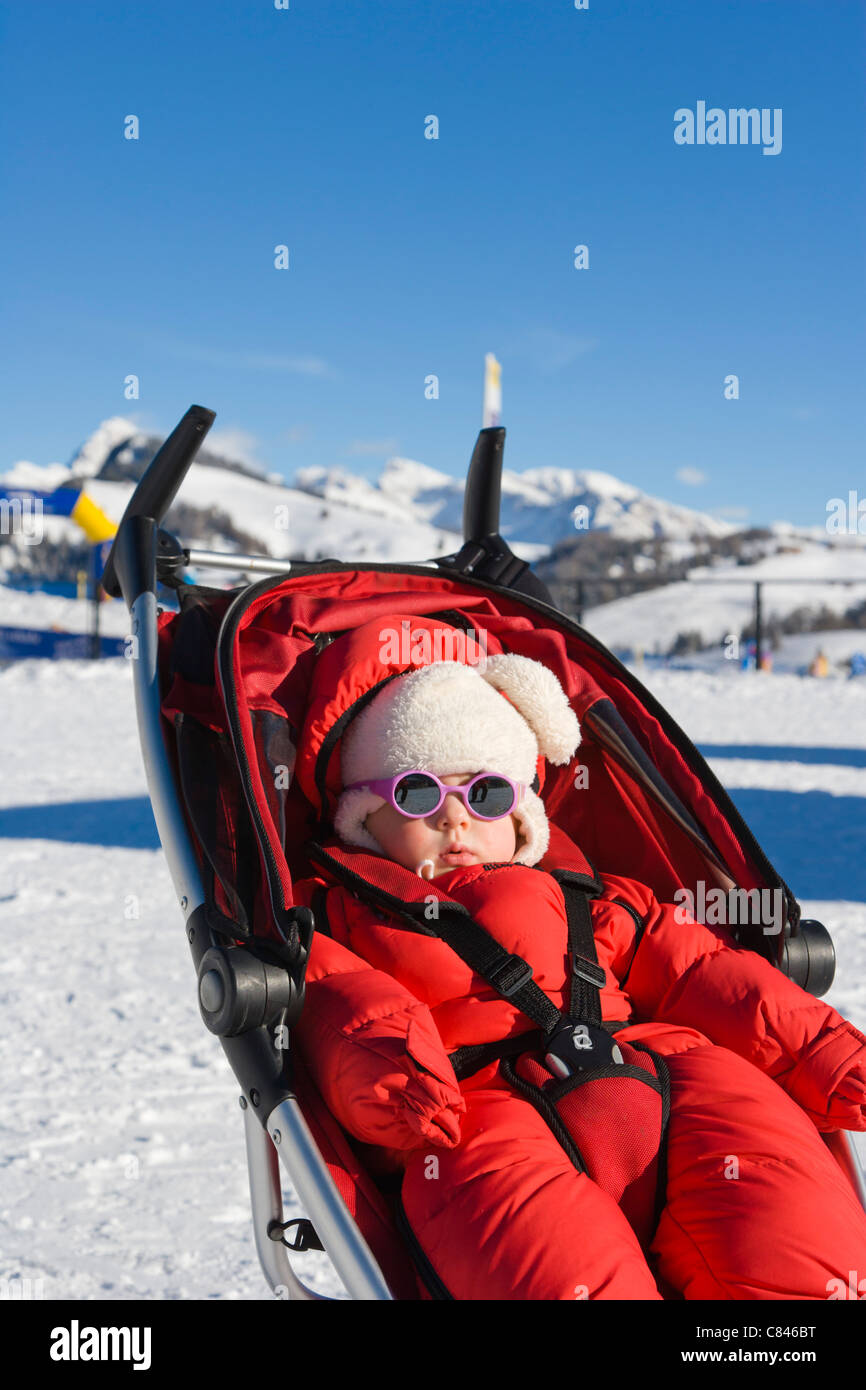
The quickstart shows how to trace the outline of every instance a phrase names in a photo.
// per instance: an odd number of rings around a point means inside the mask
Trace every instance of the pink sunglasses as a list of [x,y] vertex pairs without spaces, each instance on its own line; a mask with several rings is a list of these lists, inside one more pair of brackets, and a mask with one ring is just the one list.
[[432,773],[421,771],[405,771],[391,778],[351,784],[346,790],[365,788],[384,798],[405,817],[412,819],[428,817],[438,811],[448,793],[453,792],[460,796],[469,812],[478,819],[497,820],[511,813],[523,798],[527,786],[503,775],[490,772],[479,773],[466,786],[446,786]]

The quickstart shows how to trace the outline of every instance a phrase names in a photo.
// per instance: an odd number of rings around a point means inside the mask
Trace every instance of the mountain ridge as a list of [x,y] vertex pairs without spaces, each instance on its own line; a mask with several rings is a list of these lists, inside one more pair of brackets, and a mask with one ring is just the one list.
[[[629,631],[651,632],[668,647],[682,639],[716,641],[722,632],[742,629],[751,600],[744,586],[704,589],[684,581],[708,574],[723,579],[772,581],[766,563],[776,557],[785,576],[811,578],[812,589],[767,589],[767,620],[803,611],[813,600],[829,615],[860,611],[840,586],[821,585],[820,578],[845,568],[854,584],[866,580],[866,537],[830,537],[824,527],[802,528],[782,520],[764,528],[747,528],[655,498],[604,470],[538,466],[521,474],[505,469],[502,474],[500,532],[518,557],[532,564],[562,612],[573,612],[576,603],[589,607],[601,640],[625,644]],[[203,445],[163,525],[188,546],[240,555],[252,552],[290,560],[428,564],[461,548],[465,482],[411,458],[391,456],[374,482],[342,467],[301,466],[290,481]],[[49,491],[59,486],[82,486],[111,519],[119,521],[136,483],[163,441],[118,415],[102,422],[64,465],[20,462],[0,479],[5,485]],[[0,576],[55,579],[87,566],[88,544],[69,518],[44,517],[45,544],[29,546],[21,537],[0,535]]]

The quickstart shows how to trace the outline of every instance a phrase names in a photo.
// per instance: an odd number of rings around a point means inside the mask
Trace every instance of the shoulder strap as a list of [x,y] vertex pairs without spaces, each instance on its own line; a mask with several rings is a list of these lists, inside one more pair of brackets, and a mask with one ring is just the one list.
[[571,871],[553,869],[548,870],[562,888],[568,920],[569,947],[572,969],[570,1003],[570,1012],[573,1017],[599,1026],[602,1021],[600,993],[606,978],[604,969],[599,965],[595,946],[589,897],[598,895],[599,884]]
[[[533,980],[531,967],[521,956],[507,952],[469,913],[464,905],[452,901],[431,881],[422,880],[408,870],[379,856],[330,844],[325,847],[311,840],[305,847],[307,855],[362,900],[402,922],[407,928],[442,940],[502,997],[509,1000],[547,1033],[561,1022],[562,1014]],[[436,901],[434,913],[429,911],[431,895]]]
[[[510,953],[459,905],[439,904],[438,916],[430,924],[435,934],[454,950],[456,954],[490,985],[502,997],[511,1002],[547,1033],[561,1022],[563,1015],[533,979],[531,966],[519,955]],[[462,912],[454,912],[452,907],[460,907]]]

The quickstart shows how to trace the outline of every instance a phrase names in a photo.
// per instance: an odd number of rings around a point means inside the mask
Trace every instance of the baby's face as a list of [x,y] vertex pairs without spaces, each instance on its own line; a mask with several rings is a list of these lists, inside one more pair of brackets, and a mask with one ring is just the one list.
[[[408,819],[388,802],[366,817],[365,826],[389,858],[414,871],[427,859],[433,862],[432,874],[427,870],[423,876],[430,878],[467,864],[511,861],[517,849],[517,823],[511,814],[493,822],[472,816],[461,798],[455,794],[447,794],[439,810],[426,818]],[[446,786],[465,785],[478,773],[440,776],[439,780]]]

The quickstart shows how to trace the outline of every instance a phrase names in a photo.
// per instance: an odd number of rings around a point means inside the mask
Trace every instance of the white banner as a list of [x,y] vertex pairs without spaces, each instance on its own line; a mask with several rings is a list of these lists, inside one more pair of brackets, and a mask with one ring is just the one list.
[[487,353],[485,359],[485,377],[483,411],[483,428],[500,425],[502,408],[501,379],[501,365],[492,353]]

